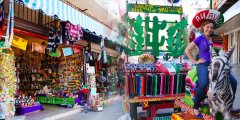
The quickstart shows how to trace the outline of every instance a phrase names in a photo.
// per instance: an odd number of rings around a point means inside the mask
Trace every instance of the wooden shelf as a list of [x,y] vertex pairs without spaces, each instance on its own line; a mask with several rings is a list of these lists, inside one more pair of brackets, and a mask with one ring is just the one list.
[[39,89],[18,89],[21,90],[41,90]]
[[21,73],[18,75],[29,75],[38,74],[42,74],[40,73]]
[[145,96],[139,96],[132,99],[127,99],[126,101],[130,103],[144,102],[147,101],[149,102],[158,101],[173,100],[180,99],[184,98],[185,94],[183,93],[181,94],[166,95],[157,96],[153,96],[149,97]]
[[[160,72],[157,70],[124,70],[121,72],[126,73],[160,73],[165,74],[161,72]],[[185,74],[189,71],[180,71],[179,75],[180,74]]]
[[20,83],[30,83],[37,82],[41,82],[42,83],[46,81],[20,81]]

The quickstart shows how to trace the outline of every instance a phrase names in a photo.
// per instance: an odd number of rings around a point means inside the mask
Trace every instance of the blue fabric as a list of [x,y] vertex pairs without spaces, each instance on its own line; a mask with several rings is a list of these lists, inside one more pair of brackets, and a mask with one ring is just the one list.
[[205,91],[209,83],[208,75],[209,71],[208,73],[208,65],[209,67],[210,63],[199,63],[201,64],[197,64],[197,74],[198,78],[197,85],[195,91],[194,107],[192,108],[197,109],[198,109],[200,105],[200,103],[205,93]]

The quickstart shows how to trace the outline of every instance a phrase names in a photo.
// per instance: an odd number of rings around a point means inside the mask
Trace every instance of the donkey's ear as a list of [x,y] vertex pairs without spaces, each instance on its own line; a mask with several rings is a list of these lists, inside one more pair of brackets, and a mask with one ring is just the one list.
[[225,54],[224,56],[228,59],[226,60],[229,60],[234,50],[235,46],[235,43]]
[[211,58],[213,58],[217,56],[218,56],[216,52],[213,48],[212,46],[211,48]]

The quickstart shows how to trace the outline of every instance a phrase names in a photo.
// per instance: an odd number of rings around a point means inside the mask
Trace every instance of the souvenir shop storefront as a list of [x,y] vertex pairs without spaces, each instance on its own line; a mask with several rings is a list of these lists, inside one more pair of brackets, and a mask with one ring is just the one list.
[[[82,28],[79,23],[76,25],[77,21],[81,18],[77,18],[70,22],[65,22],[63,17],[48,23],[48,27],[49,31],[48,34],[42,35],[33,32],[29,32],[17,28],[13,28],[13,20],[8,18],[6,24],[6,31],[10,31],[1,41],[0,57],[1,71],[1,118],[6,118],[14,116],[15,113],[19,115],[24,115],[24,114],[39,110],[44,110],[44,104],[50,104],[68,107],[73,107],[79,105],[83,105],[82,101],[96,111],[101,110],[100,105],[99,95],[97,94],[96,83],[98,83],[96,74],[98,70],[103,68],[102,64],[109,65],[108,63],[112,58],[116,58],[120,53],[105,47],[103,42],[101,47],[99,44],[87,42],[88,41],[95,40],[100,42],[105,40],[102,37],[88,30]],[[9,6],[7,13],[11,13],[12,17],[14,17],[13,6]],[[79,12],[70,7],[66,7],[77,14]],[[89,18],[84,18],[96,23],[97,22],[88,17]],[[18,28],[21,24],[17,22],[15,24]],[[105,80],[100,83],[107,83],[107,81]],[[25,4],[29,4],[26,1]],[[87,28],[90,26],[84,26]]]

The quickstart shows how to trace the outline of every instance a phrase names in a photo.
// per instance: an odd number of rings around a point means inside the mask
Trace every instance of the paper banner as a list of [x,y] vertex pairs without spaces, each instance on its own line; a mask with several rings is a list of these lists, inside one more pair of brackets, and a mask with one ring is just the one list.
[[52,57],[61,57],[61,51],[57,48],[56,52],[49,52],[48,54]]
[[91,88],[91,95],[94,96],[97,94],[96,89],[97,88]]
[[32,51],[37,51],[37,52],[45,54],[45,46],[41,45],[37,43],[32,43]]
[[69,48],[62,48],[64,56],[69,56],[73,54],[73,51],[71,47],[67,47]]
[[81,47],[75,45],[73,46],[72,47],[73,51],[75,54],[81,52]]
[[26,50],[27,44],[28,41],[20,37],[15,36],[13,37],[12,46],[13,46],[20,49],[25,50]]

